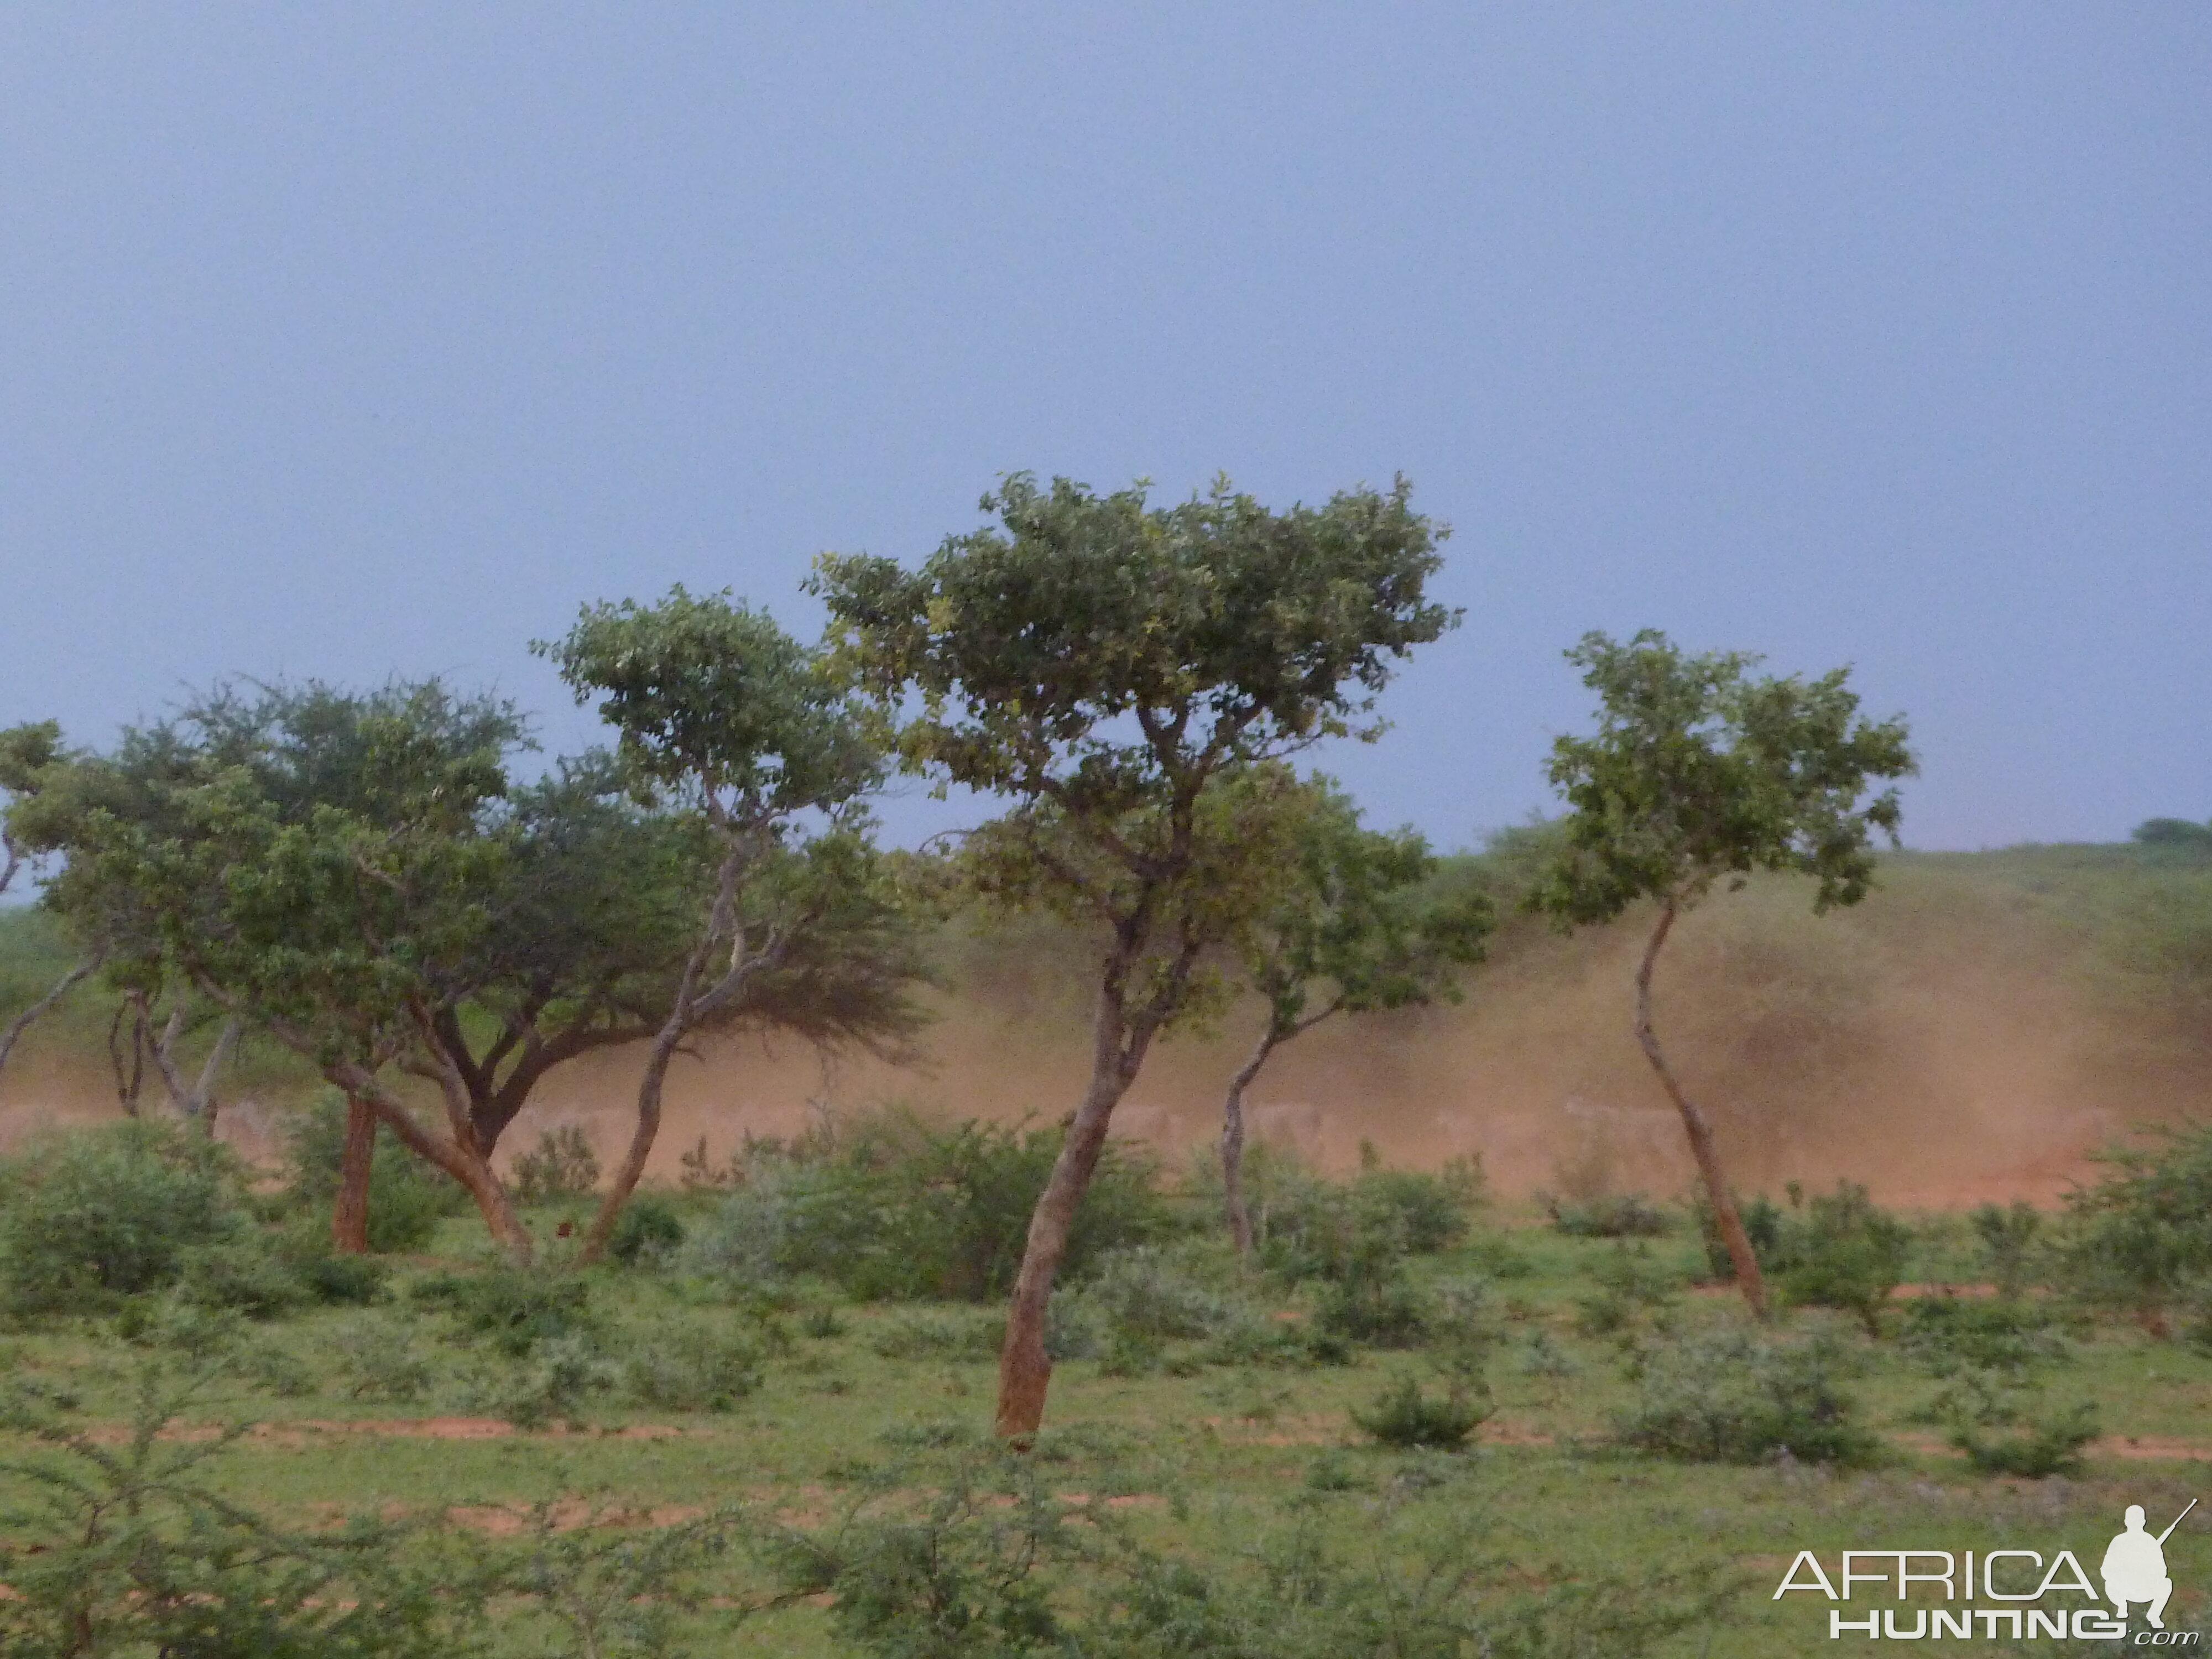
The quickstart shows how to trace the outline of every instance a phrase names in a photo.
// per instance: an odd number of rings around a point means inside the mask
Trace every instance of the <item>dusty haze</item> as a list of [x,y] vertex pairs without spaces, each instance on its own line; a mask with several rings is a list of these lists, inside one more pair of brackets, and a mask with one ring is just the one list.
[[[2137,1123],[2212,1107],[2210,1059],[2011,894],[1905,868],[1858,909],[1814,919],[1799,887],[1776,881],[1715,898],[1685,919],[1662,959],[1657,982],[1658,1027],[1686,1085],[1712,1115],[1737,1177],[1747,1188],[1862,1179],[1890,1204],[1934,1208],[2017,1196],[2048,1203],[2085,1169],[2085,1154]],[[1680,1127],[1631,1036],[1632,977],[1648,922],[1635,919],[1567,939],[1516,922],[1457,1006],[1336,1020],[1280,1050],[1251,1095],[1256,1128],[1330,1168],[1352,1164],[1364,1139],[1393,1163],[1424,1168],[1476,1153],[1503,1191],[1686,1191],[1691,1174]],[[718,1160],[744,1134],[789,1134],[814,1110],[903,1101],[934,1116],[1053,1120],[1079,1097],[1088,1055],[1084,943],[1039,922],[954,939],[926,1065],[898,1068],[862,1057],[826,1063],[800,1046],[726,1042],[674,1072],[654,1172],[667,1177],[702,1138]],[[1180,1158],[1216,1133],[1223,1085],[1258,1028],[1256,1007],[1232,1009],[1212,1035],[1183,1034],[1160,1043],[1116,1118],[1117,1131]],[[510,1158],[551,1126],[580,1122],[609,1160],[624,1139],[639,1055],[623,1051],[556,1072],[502,1150]],[[35,1050],[8,1074],[0,1098],[0,1138],[15,1141],[39,1123],[113,1115],[105,1076]],[[265,1091],[230,1109],[225,1133],[259,1153],[279,1108]]]

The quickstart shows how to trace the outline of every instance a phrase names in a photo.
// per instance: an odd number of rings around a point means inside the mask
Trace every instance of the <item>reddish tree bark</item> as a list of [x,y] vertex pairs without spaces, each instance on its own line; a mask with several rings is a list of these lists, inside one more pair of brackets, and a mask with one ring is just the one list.
[[1655,1032],[1650,988],[1656,960],[1678,914],[1676,903],[1670,899],[1662,905],[1660,919],[1644,954],[1636,978],[1637,1000],[1636,1035],[1640,1046],[1682,1120],[1738,1284],[1754,1315],[1764,1321],[1770,1309],[1763,1276],[1721,1164],[1710,1123],[1700,1109],[1683,1091],[1667,1063]]

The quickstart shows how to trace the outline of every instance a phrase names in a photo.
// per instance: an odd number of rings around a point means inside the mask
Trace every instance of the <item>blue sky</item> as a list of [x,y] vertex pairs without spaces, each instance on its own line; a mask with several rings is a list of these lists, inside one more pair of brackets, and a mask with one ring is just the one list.
[[[819,621],[796,586],[820,548],[923,556],[1009,469],[1185,494],[1219,471],[1273,502],[1409,474],[1420,507],[1454,526],[1445,588],[1468,619],[1387,693],[1388,738],[1328,759],[1382,822],[1412,821],[1447,846],[1541,807],[1547,738],[1584,720],[1587,698],[1559,653],[1585,629],[1660,626],[1692,647],[1759,649],[1785,671],[1851,664],[1871,711],[1911,717],[1925,769],[1907,793],[1907,842],[1929,848],[2118,836],[2149,815],[2212,815],[2212,10],[2195,2],[2117,6],[747,6],[9,7],[0,36],[0,723],[52,714],[88,743],[225,672],[367,681],[435,672],[500,687],[539,713],[551,748],[591,736],[526,647],[592,599],[730,586],[810,633]],[[969,811],[908,798],[888,811],[907,837]]]

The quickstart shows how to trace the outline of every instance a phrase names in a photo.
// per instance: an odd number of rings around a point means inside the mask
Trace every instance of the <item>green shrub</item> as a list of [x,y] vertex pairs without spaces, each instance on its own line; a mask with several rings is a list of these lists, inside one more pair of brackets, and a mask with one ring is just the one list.
[[1378,1169],[1367,1169],[1348,1183],[1337,1184],[1310,1177],[1295,1187],[1287,1182],[1261,1227],[1255,1215],[1255,1237],[1260,1261],[1286,1282],[1385,1279],[1389,1264],[1446,1249],[1468,1236],[1470,1192],[1449,1176]]
[[383,1299],[387,1285],[390,1270],[382,1263],[365,1256],[336,1255],[325,1249],[313,1249],[294,1255],[290,1267],[313,1300],[325,1305],[370,1305]]
[[609,1240],[608,1254],[616,1261],[629,1265],[663,1261],[673,1255],[684,1242],[686,1227],[674,1201],[658,1192],[636,1193],[622,1209]]
[[1620,1444],[1689,1462],[1747,1463],[1765,1461],[1785,1450],[1800,1462],[1853,1465],[1872,1461],[1880,1443],[1859,1422],[1855,1402],[1838,1385],[1843,1357],[1836,1341],[1824,1334],[1785,1346],[1731,1325],[1646,1346],[1636,1363],[1638,1398],[1615,1419],[1613,1434]]
[[512,1180],[517,1201],[528,1206],[581,1197],[592,1192],[600,1179],[601,1167],[589,1140],[580,1126],[572,1124],[541,1133],[536,1147],[518,1156],[512,1167]]
[[158,1654],[185,1659],[432,1659],[477,1650],[483,1625],[483,1596],[446,1592],[430,1577],[407,1570],[392,1530],[362,1520],[333,1529],[293,1534],[216,1491],[238,1483],[209,1478],[244,1425],[211,1440],[173,1441],[159,1432],[172,1418],[204,1409],[197,1382],[170,1384],[152,1364],[140,1371],[128,1439],[108,1443],[61,1397],[17,1388],[0,1398],[0,1426],[33,1443],[10,1449],[0,1469],[15,1496],[0,1555],[0,1575],[10,1589],[0,1601],[0,1652],[28,1659]]
[[2084,1401],[2060,1415],[2021,1424],[2011,1434],[1985,1435],[1971,1423],[1960,1422],[1948,1437],[1949,1444],[1963,1453],[1979,1473],[2039,1480],[2055,1474],[2079,1474],[2085,1449],[2101,1432],[2095,1405]]
[[503,1266],[472,1274],[441,1273],[416,1281],[411,1293],[415,1301],[450,1312],[463,1332],[488,1336],[502,1352],[519,1358],[539,1342],[573,1338],[594,1327],[586,1279]]
[[[994,1301],[1011,1290],[1031,1216],[1062,1142],[1060,1129],[1020,1131],[971,1121],[939,1131],[903,1113],[881,1113],[834,1127],[793,1149],[760,1145],[746,1166],[747,1178],[699,1232],[688,1255],[698,1270],[745,1284],[805,1274],[819,1277],[863,1300],[927,1298]],[[1151,1167],[1109,1146],[1078,1213],[1060,1270],[1079,1279],[1106,1252],[1158,1239],[1175,1230],[1175,1215],[1153,1188]]]
[[[1784,1226],[1784,1212],[1763,1194],[1747,1200],[1737,1199],[1739,1217],[1756,1260],[1765,1272],[1773,1273]],[[1715,1283],[1732,1282],[1735,1275],[1735,1265],[1719,1229],[1717,1217],[1708,1197],[1700,1190],[1691,1205],[1697,1219],[1706,1256],[1708,1278]]]
[[325,1340],[340,1364],[343,1385],[351,1398],[404,1402],[416,1399],[431,1389],[434,1375],[432,1365],[416,1345],[414,1333],[406,1324],[388,1317],[371,1316],[356,1319],[332,1329]]
[[2017,1200],[2008,1208],[1990,1202],[1972,1212],[1969,1221],[1982,1246],[1998,1294],[2007,1300],[2016,1299],[2025,1291],[2034,1267],[2038,1247],[2043,1228],[2043,1217],[2032,1205]]
[[762,1355],[758,1347],[744,1338],[694,1326],[658,1331],[637,1345],[623,1364],[623,1385],[630,1395],[644,1407],[678,1412],[726,1412],[758,1388],[762,1379]]
[[1874,1205],[1864,1186],[1840,1181],[1834,1194],[1814,1196],[1784,1229],[1774,1261],[1778,1291],[1786,1304],[1833,1307],[1856,1315],[1871,1334],[1879,1334],[1878,1314],[1902,1278],[1911,1243],[1911,1231],[1901,1221]]
[[2202,1299],[2208,1279],[2212,1281],[2212,1121],[2199,1121],[2153,1131],[2151,1145],[2098,1154],[2108,1172],[2100,1181],[2069,1194],[2069,1239],[2059,1260],[2059,1271],[2069,1288],[2095,1306],[2123,1308],[2158,1336],[2170,1334],[2170,1316],[2176,1308]]
[[112,1307],[117,1298],[173,1285],[197,1254],[229,1247],[252,1248],[254,1232],[244,1205],[244,1170],[229,1150],[185,1128],[155,1121],[132,1121],[53,1136],[0,1164],[0,1293],[9,1310],[25,1314]]
[[1442,1398],[1431,1398],[1413,1375],[1404,1375],[1364,1410],[1355,1406],[1350,1414],[1355,1425],[1380,1443],[1399,1449],[1429,1448],[1457,1451],[1493,1411],[1486,1387],[1455,1380]]
[[1607,1238],[1647,1238],[1662,1237],[1672,1231],[1672,1220],[1668,1212],[1641,1193],[1578,1201],[1547,1196],[1542,1202],[1555,1230],[1566,1236]]
[[2014,1372],[2037,1364],[2060,1362],[2070,1358],[2070,1346],[2056,1328],[2051,1310],[2036,1304],[2007,1298],[1966,1298],[1948,1295],[1917,1297],[1904,1304],[1899,1340],[1907,1352],[1932,1374],[1942,1377],[1966,1367]]
[[910,1313],[894,1316],[878,1322],[866,1335],[866,1345],[882,1358],[906,1359],[988,1359],[996,1358],[1004,1342],[1005,1315],[994,1310],[969,1314],[945,1313]]
[[1428,1334],[1426,1301],[1401,1269],[1391,1267],[1329,1281],[1319,1297],[1312,1317],[1316,1328],[1370,1346],[1402,1350],[1419,1346]]
[[[428,1247],[441,1218],[462,1212],[470,1204],[465,1191],[448,1176],[414,1156],[380,1124],[374,1143],[367,1215],[368,1247],[378,1255],[420,1251]],[[337,1190],[344,1147],[346,1103],[336,1091],[325,1090],[291,1118],[285,1131],[290,1199],[295,1205],[319,1217],[326,1217]]]
[[1583,1335],[1605,1336],[1632,1328],[1641,1316],[1662,1315],[1672,1304],[1682,1282],[1680,1274],[1664,1267],[1643,1241],[1632,1249],[1626,1238],[1616,1240],[1615,1247],[1592,1264],[1590,1271],[1600,1285],[1596,1293],[1577,1298],[1576,1328]]
[[272,1319],[296,1310],[312,1299],[313,1293],[301,1274],[257,1235],[249,1235],[234,1243],[192,1249],[181,1255],[179,1293],[183,1299],[204,1307],[233,1309],[253,1319]]
[[584,1334],[573,1333],[541,1338],[526,1350],[520,1363],[492,1371],[479,1371],[471,1379],[464,1397],[471,1409],[505,1419],[525,1430],[538,1429],[558,1420],[575,1421],[589,1398],[611,1391],[620,1379],[617,1370]]

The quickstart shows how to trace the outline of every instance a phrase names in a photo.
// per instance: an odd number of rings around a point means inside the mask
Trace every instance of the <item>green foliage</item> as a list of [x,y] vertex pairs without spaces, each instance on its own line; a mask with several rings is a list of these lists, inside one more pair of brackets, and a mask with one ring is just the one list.
[[[429,1245],[441,1219],[466,1208],[466,1191],[442,1172],[413,1156],[380,1123],[373,1146],[367,1226],[368,1249],[380,1255],[421,1251]],[[325,1088],[290,1116],[284,1127],[285,1155],[291,1172],[290,1194],[299,1209],[310,1215],[326,1216],[337,1191],[345,1139],[346,1102],[337,1091]]]
[[2009,1297],[1966,1298],[1946,1295],[1916,1297],[1903,1305],[1900,1337],[1903,1348],[1934,1376],[1948,1376],[1963,1368],[2016,1373],[2036,1364],[2062,1362],[2070,1358],[2070,1346],[2057,1328],[2051,1310],[2041,1304]]
[[0,1603],[0,1650],[25,1659],[93,1659],[94,1655],[159,1654],[192,1659],[440,1659],[480,1651],[483,1601],[456,1571],[442,1585],[404,1565],[392,1529],[358,1521],[312,1534],[286,1532],[225,1495],[210,1467],[244,1431],[240,1425],[216,1438],[178,1441],[162,1436],[163,1426],[195,1403],[204,1378],[173,1385],[152,1365],[140,1370],[128,1442],[109,1444],[64,1398],[18,1386],[0,1398],[0,1425],[32,1443],[0,1464],[15,1494],[0,1525],[0,1575],[11,1591]]
[[758,1345],[744,1336],[688,1324],[654,1331],[631,1348],[623,1364],[623,1387],[639,1403],[653,1408],[685,1412],[728,1412],[758,1387],[762,1379],[762,1353]]
[[2107,1172],[2100,1181],[2069,1194],[2069,1240],[2059,1263],[2066,1283],[2091,1303],[2134,1312],[2152,1330],[2165,1334],[2173,1307],[2197,1299],[2212,1271],[2212,1123],[2201,1121],[2153,1130],[2146,1146],[2112,1150],[2098,1156]]
[[2084,1449],[2100,1434],[2097,1409],[2093,1403],[2082,1402],[2059,1414],[2025,1423],[2010,1434],[1987,1435],[1971,1422],[1960,1421],[1948,1437],[1950,1444],[1966,1455],[1972,1466],[1980,1473],[2040,1480],[2055,1474],[2078,1475],[2081,1471]]
[[1616,1418],[1613,1433],[1621,1445],[1688,1462],[1749,1463],[1766,1460],[1785,1451],[1796,1461],[1850,1466],[1872,1462],[1880,1449],[1877,1438],[1859,1422],[1855,1401],[1838,1384],[1843,1357],[1838,1343],[1825,1333],[1796,1342],[1776,1342],[1735,1326],[1721,1326],[1650,1344],[1642,1350],[1634,1367],[1639,1393],[1633,1404]]
[[1910,775],[1916,770],[1901,720],[1876,724],[1856,719],[1858,702],[1842,668],[1814,680],[1750,677],[1758,657],[1737,652],[1686,655],[1658,631],[1644,629],[1625,645],[1593,632],[1566,654],[1601,699],[1597,734],[1556,738],[1547,775],[1570,803],[1560,848],[1531,902],[1567,922],[1608,921],[1641,898],[1680,905],[1696,900],[1717,879],[1763,869],[1800,872],[1816,878],[1815,910],[1855,903],[1866,894],[1872,875],[1871,837],[1877,830],[1894,839],[1900,812],[1894,787],[1858,804],[1872,781]]
[[[1763,1193],[1747,1200],[1737,1195],[1739,1218],[1759,1263],[1771,1270],[1781,1249],[1786,1213]],[[1734,1277],[1734,1269],[1711,1200],[1701,1189],[1691,1202],[1705,1247],[1710,1277],[1716,1281],[1725,1281]]]
[[[1022,1130],[969,1121],[947,1129],[933,1128],[908,1114],[892,1112],[854,1119],[796,1148],[761,1148],[746,1179],[694,1239],[688,1260],[702,1270],[744,1284],[804,1274],[820,1277],[864,1299],[931,1297],[987,1300],[1004,1295],[1018,1265],[1030,1214],[1060,1148],[1060,1129]],[[1079,1275],[1105,1252],[1160,1237],[1174,1227],[1173,1213],[1153,1188],[1151,1166],[1110,1146],[1102,1158],[1070,1240],[1066,1270]]]
[[1474,1190],[1464,1178],[1376,1168],[1365,1170],[1348,1183],[1334,1183],[1310,1176],[1279,1182],[1279,1189],[1255,1215],[1260,1260],[1270,1271],[1291,1282],[1316,1278],[1337,1281],[1376,1278],[1387,1265],[1415,1255],[1432,1255],[1457,1244],[1468,1233]]
[[362,1256],[336,1255],[319,1248],[298,1252],[290,1259],[293,1269],[313,1299],[325,1305],[368,1305],[383,1299],[390,1273],[384,1264]]
[[252,1246],[253,1231],[244,1206],[244,1170],[227,1148],[176,1126],[152,1121],[131,1121],[51,1136],[0,1164],[0,1297],[16,1314],[102,1309],[121,1297],[175,1283],[193,1260],[209,1262],[207,1253]]
[[971,1313],[902,1313],[877,1322],[866,1334],[867,1346],[876,1353],[887,1358],[978,1360],[996,1358],[1003,1340],[1005,1320],[997,1311]]
[[497,1267],[471,1274],[440,1273],[416,1280],[410,1292],[416,1303],[448,1311],[462,1332],[489,1337],[499,1351],[511,1357],[523,1356],[536,1344],[579,1335],[595,1327],[588,1281],[581,1278],[513,1267]]
[[1812,1196],[1801,1218],[1794,1217],[1783,1228],[1772,1260],[1782,1296],[1790,1304],[1832,1307],[1856,1314],[1871,1334],[1879,1334],[1878,1315],[1901,1279],[1912,1238],[1906,1224],[1873,1204],[1864,1186],[1840,1181],[1834,1194]]
[[372,1316],[356,1318],[332,1329],[326,1339],[329,1349],[339,1364],[342,1386],[349,1398],[399,1402],[412,1401],[430,1389],[435,1375],[430,1361],[416,1346],[415,1324],[392,1317]]
[[683,1245],[687,1231],[681,1213],[673,1200],[661,1193],[645,1193],[634,1196],[623,1211],[610,1237],[608,1255],[619,1262],[634,1265],[666,1260]]
[[2035,1267],[2044,1217],[2026,1200],[2015,1200],[2008,1208],[1994,1203],[1984,1204],[1971,1213],[1970,1224],[1983,1248],[1999,1296],[2008,1301],[2017,1299],[2027,1288]]
[[1316,776],[1308,787],[1310,804],[1294,828],[1286,877],[1274,899],[1240,937],[1246,981],[1267,1002],[1271,1041],[1285,1041],[1337,1012],[1364,1012],[1459,1000],[1458,970],[1480,960],[1495,917],[1487,896],[1470,884],[1444,879],[1424,839],[1408,828],[1388,833],[1364,830],[1357,806],[1328,780]]
[[555,1642],[532,1650],[560,1659],[677,1659],[695,1650],[678,1627],[678,1615],[696,1612],[708,1603],[710,1579],[702,1575],[724,1559],[748,1522],[744,1510],[727,1506],[674,1524],[636,1528],[634,1516],[617,1505],[595,1503],[580,1521],[570,1505],[546,1503],[534,1506],[529,1516],[525,1558],[504,1575],[501,1589],[528,1597],[559,1632]]
[[1667,1212],[1642,1193],[1579,1200],[1546,1195],[1542,1204],[1556,1231],[1571,1237],[1612,1238],[1649,1238],[1663,1237],[1672,1231],[1673,1221]]
[[1477,1427],[1492,1414],[1492,1407],[1486,1388],[1455,1380],[1442,1398],[1431,1398],[1413,1376],[1406,1373],[1364,1408],[1354,1407],[1350,1414],[1356,1426],[1379,1443],[1399,1449],[1429,1448],[1447,1450],[1461,1449]]
[[516,1157],[511,1177],[517,1200],[526,1205],[538,1205],[558,1200],[579,1198],[589,1194],[598,1184],[601,1172],[600,1162],[580,1125],[571,1124],[542,1133],[536,1147]]
[[1599,1285],[1597,1294],[1578,1299],[1575,1325],[1581,1334],[1592,1336],[1610,1335],[1632,1328],[1640,1316],[1664,1316],[1683,1287],[1680,1272],[1664,1266],[1651,1252],[1648,1244],[1639,1241],[1632,1248],[1627,1239],[1618,1239],[1613,1250],[1597,1260],[1591,1270]]

